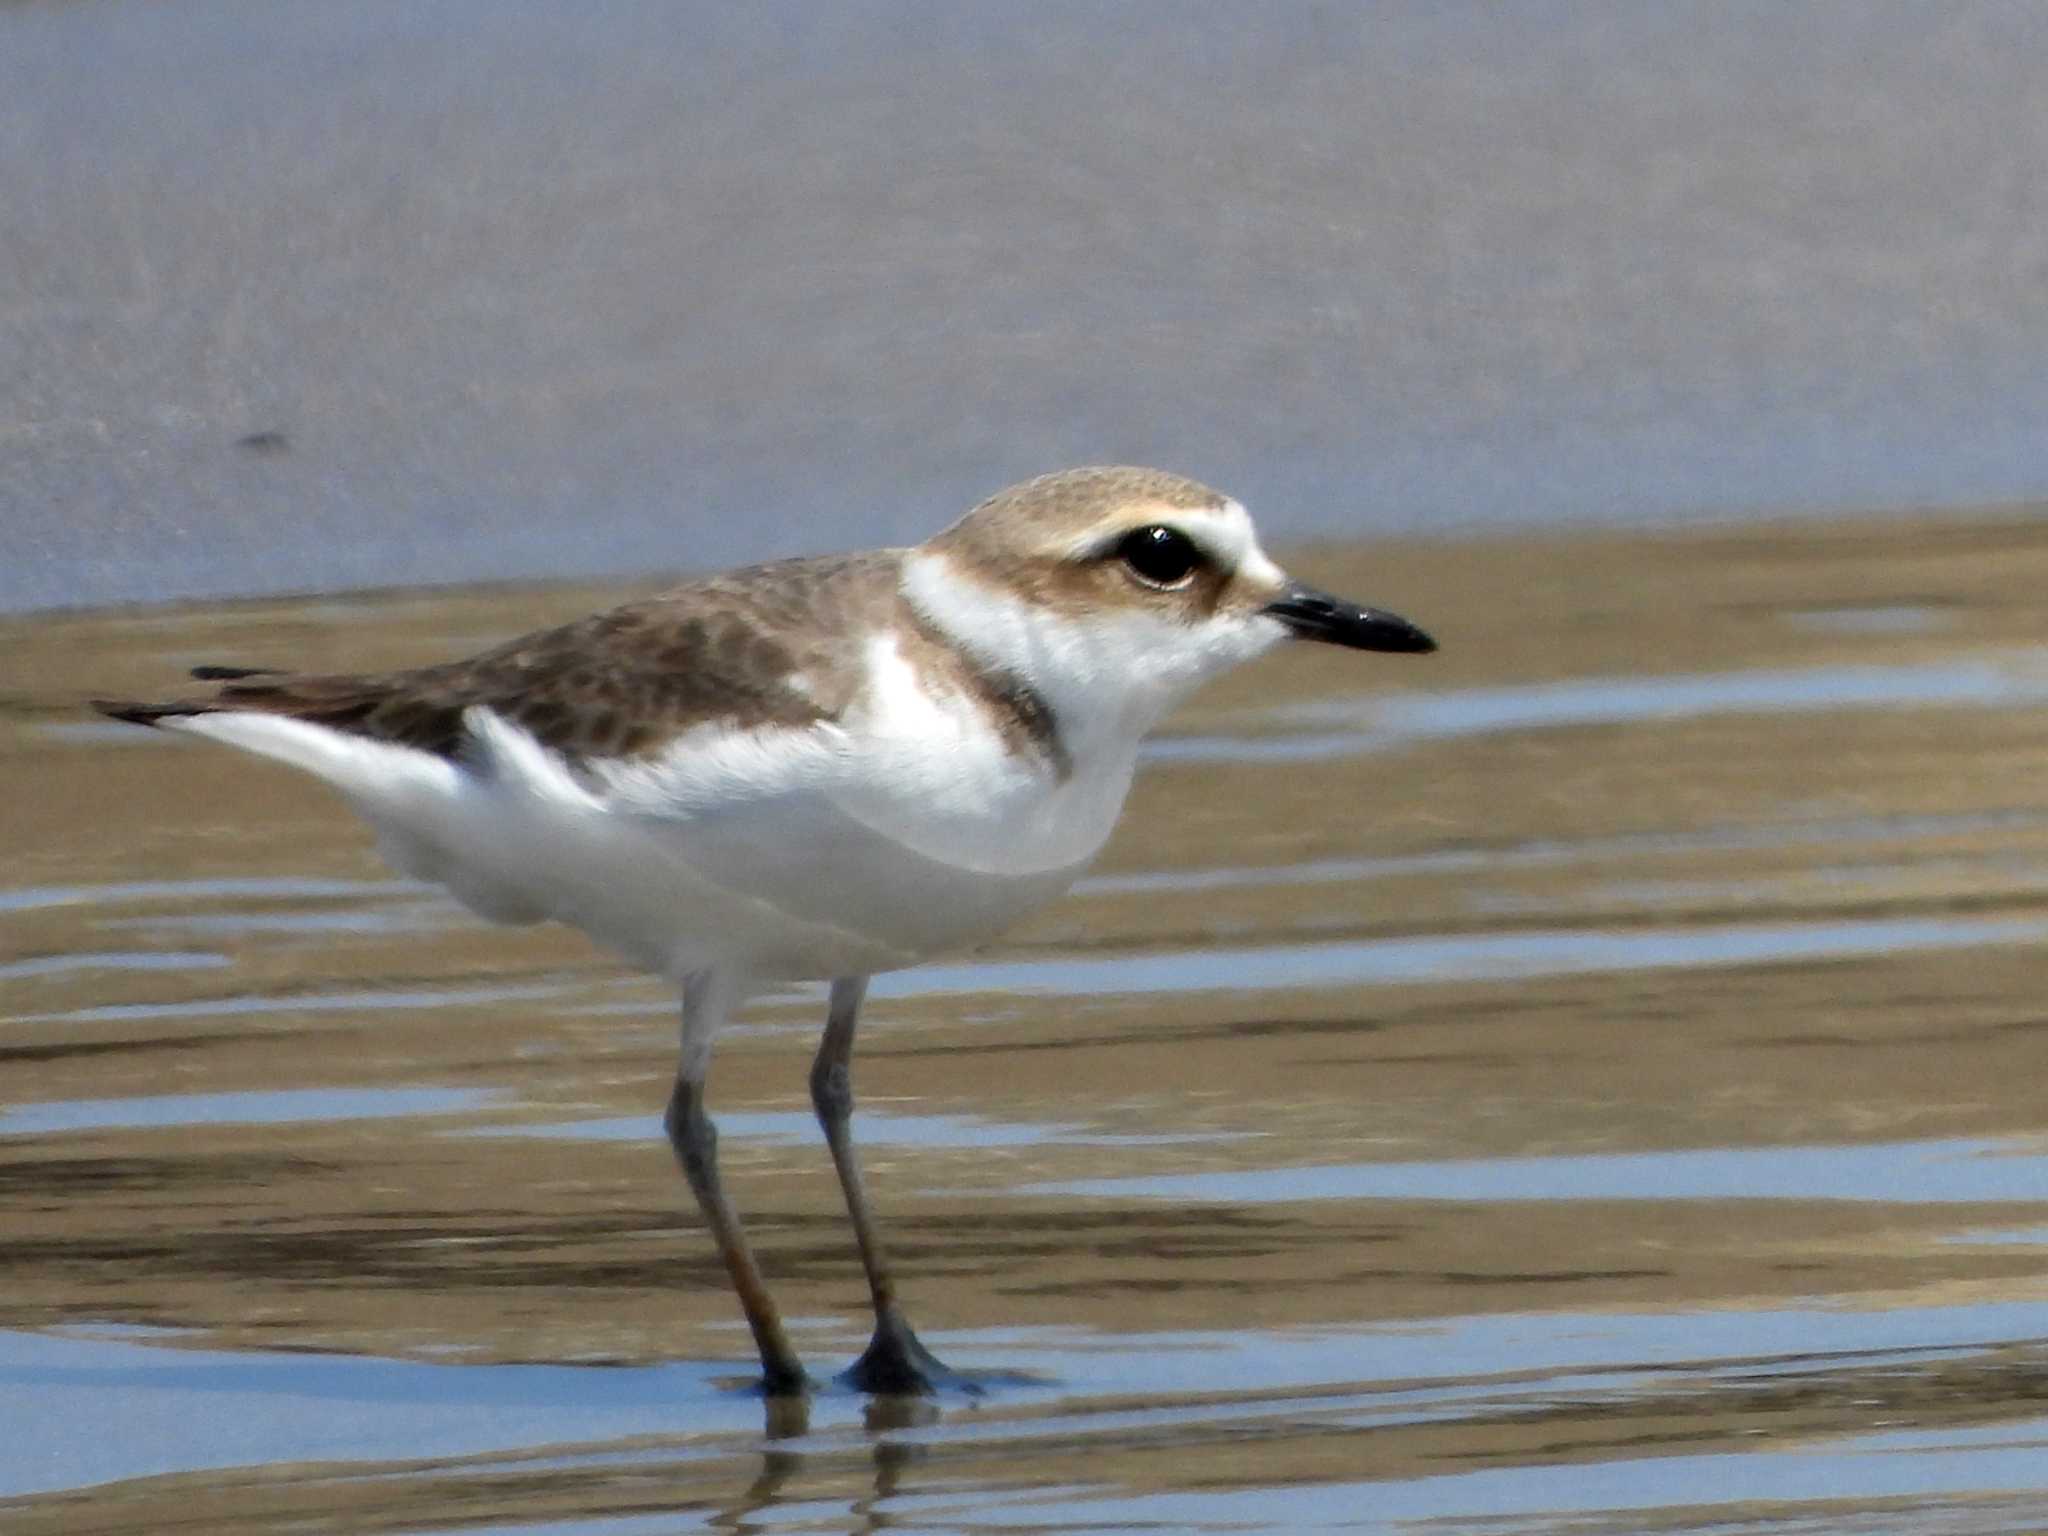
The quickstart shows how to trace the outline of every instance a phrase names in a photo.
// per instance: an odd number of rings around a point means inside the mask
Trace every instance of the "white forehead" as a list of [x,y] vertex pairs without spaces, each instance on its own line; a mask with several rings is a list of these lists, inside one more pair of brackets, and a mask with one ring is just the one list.
[[1154,524],[1178,529],[1200,546],[1221,569],[1232,572],[1255,586],[1284,585],[1285,575],[1260,549],[1249,513],[1238,500],[1226,498],[1218,506],[1198,508],[1135,505],[1121,509],[1116,519],[1073,541],[1067,554],[1079,559],[1099,548],[1106,535]]

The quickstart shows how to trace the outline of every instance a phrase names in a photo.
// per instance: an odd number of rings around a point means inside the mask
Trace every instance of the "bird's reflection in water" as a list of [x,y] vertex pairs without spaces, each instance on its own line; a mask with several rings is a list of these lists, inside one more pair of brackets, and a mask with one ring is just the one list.
[[[708,1523],[718,1530],[753,1531],[775,1528],[771,1512],[780,1505],[811,1504],[819,1497],[815,1490],[790,1490],[787,1485],[808,1463],[825,1457],[798,1447],[810,1430],[810,1401],[802,1396],[766,1397],[760,1469],[733,1504],[714,1513]],[[891,1529],[895,1523],[882,1506],[898,1492],[905,1470],[928,1453],[924,1446],[898,1438],[891,1432],[936,1424],[944,1418],[944,1408],[930,1398],[914,1396],[879,1396],[869,1399],[863,1415],[872,1470],[871,1491],[849,1501],[847,1532],[867,1532]],[[837,1466],[845,1466],[844,1452],[836,1450],[829,1458]]]

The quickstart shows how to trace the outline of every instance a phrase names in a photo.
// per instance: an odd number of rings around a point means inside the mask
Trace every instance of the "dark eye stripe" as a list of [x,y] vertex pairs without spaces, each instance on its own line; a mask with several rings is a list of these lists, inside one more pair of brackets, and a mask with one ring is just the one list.
[[1205,561],[1199,547],[1181,531],[1165,525],[1149,525],[1129,532],[1115,547],[1114,555],[1136,577],[1152,587],[1170,588],[1182,585]]

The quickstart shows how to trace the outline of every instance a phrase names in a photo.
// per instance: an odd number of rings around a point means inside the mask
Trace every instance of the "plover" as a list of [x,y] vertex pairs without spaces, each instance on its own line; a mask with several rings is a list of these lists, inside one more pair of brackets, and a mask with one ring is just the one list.
[[326,674],[206,666],[207,696],[160,703],[94,701],[115,718],[215,739],[305,770],[331,783],[374,828],[381,851],[402,872],[443,885],[476,914],[501,923],[563,922],[681,988],[680,1063],[664,1121],[671,1145],[729,1272],[757,1345],[769,1394],[802,1392],[807,1381],[718,1176],[715,1128],[703,1101],[714,1035],[754,987],[796,979],[829,982],[829,1005],[809,1087],[845,1196],[876,1316],[872,1342],[844,1378],[869,1392],[928,1392],[951,1375],[919,1342],[901,1311],[851,1143],[851,1049],[868,977],[983,939],[1064,891],[1105,843],[1128,792],[1142,735],[1201,682],[1294,636],[1368,651],[1430,652],[1433,640],[1408,621],[1295,583],[1261,551],[1241,504],[1191,480],[1155,470],[1108,466],[1056,473],[1002,491],[918,547],[789,560],[710,576],[459,661],[379,674]]

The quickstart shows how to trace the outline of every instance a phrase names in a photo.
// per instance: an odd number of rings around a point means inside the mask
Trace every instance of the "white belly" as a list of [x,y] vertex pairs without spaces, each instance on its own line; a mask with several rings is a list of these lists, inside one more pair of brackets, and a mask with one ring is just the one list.
[[680,977],[710,964],[729,964],[759,978],[819,979],[896,969],[986,939],[1067,889],[1080,866],[1012,874],[940,863],[827,807],[798,815],[785,806],[777,817],[740,816],[693,824],[612,816],[568,837],[543,828],[551,852],[545,883],[521,882],[539,913],[575,925],[644,968]]

